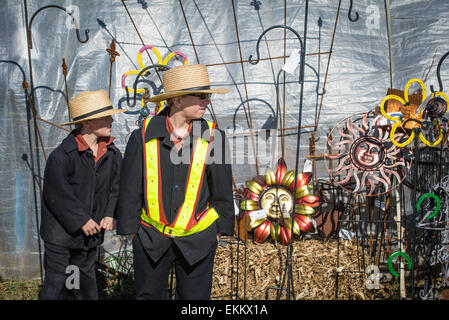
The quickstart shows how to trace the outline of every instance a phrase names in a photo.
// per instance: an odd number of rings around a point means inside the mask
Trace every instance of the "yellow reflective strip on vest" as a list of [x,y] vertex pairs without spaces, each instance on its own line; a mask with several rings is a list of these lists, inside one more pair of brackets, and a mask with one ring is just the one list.
[[190,168],[189,180],[186,189],[185,199],[183,204],[180,210],[178,219],[176,224],[180,229],[185,230],[191,217],[192,213],[195,208],[195,204],[199,190],[207,155],[207,152],[209,143],[199,137],[195,146],[193,158]]
[[155,228],[160,232],[168,236],[187,236],[204,230],[212,224],[219,216],[214,208],[210,208],[205,214],[204,212],[204,217],[198,223],[188,230],[184,230],[180,229],[176,226],[172,227],[168,226],[164,226],[164,225],[154,220],[149,219],[144,210],[144,208],[141,217],[143,221],[151,225]]
[[[158,165],[159,159],[157,138],[144,143],[146,174],[146,195],[149,215],[144,208],[142,210],[141,219],[156,228],[160,232],[169,236],[186,236],[203,230],[210,226],[218,217],[218,213],[213,208],[209,208],[202,216],[200,221],[195,224],[188,230],[186,229],[191,218],[195,214],[197,197],[200,189],[208,152],[209,142],[202,139],[198,138],[194,149],[194,153],[190,169],[187,188],[184,202],[175,220],[175,226],[164,225],[160,220],[159,205],[159,182]],[[209,130],[212,134],[213,123],[208,121]],[[146,131],[149,121],[145,121],[144,126]]]
[[[147,172],[146,186],[146,192],[147,202],[150,218],[159,220],[159,199],[157,191],[159,187],[158,178],[158,147],[156,138],[149,141],[149,142],[145,144],[146,154],[146,162],[145,164]],[[150,121],[145,119],[145,132]],[[152,150],[152,152],[147,152],[148,149]]]

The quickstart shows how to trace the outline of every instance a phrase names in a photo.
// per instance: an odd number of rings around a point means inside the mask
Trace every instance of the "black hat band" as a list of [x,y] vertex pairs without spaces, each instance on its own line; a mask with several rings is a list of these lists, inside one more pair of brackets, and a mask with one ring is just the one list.
[[93,111],[82,115],[72,119],[72,121],[77,121],[91,116],[99,113],[113,109],[113,105],[109,106],[99,109]]

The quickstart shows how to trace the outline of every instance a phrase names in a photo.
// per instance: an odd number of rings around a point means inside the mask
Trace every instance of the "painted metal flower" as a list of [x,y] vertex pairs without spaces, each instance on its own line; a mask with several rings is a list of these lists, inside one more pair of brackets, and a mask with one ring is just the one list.
[[297,175],[296,192],[295,191],[295,170],[287,171],[287,167],[283,158],[279,158],[276,169],[267,168],[266,172],[264,176],[256,176],[251,180],[246,182],[246,187],[243,191],[244,200],[240,203],[240,208],[248,213],[251,220],[250,225],[254,233],[253,238],[256,242],[262,243],[270,236],[276,242],[279,238],[283,245],[289,244],[292,239],[292,226],[294,234],[298,235],[302,232],[315,232],[315,223],[311,215],[315,213],[315,208],[318,207],[321,201],[319,197],[312,194],[312,187],[309,183],[311,179],[311,174],[307,173],[301,173]]
[[[420,128],[419,137],[424,144],[430,147],[435,147],[441,142],[444,136],[444,131],[439,120],[449,111],[448,104],[449,99],[443,91],[432,92],[428,98],[426,95],[427,90],[423,82],[419,79],[412,78],[408,81],[405,87],[403,95],[404,99],[400,96],[393,94],[388,95],[383,98],[380,105],[380,111],[385,118],[394,122],[390,132],[390,139],[397,147],[402,148],[408,146],[413,140],[415,136],[415,132],[411,131],[407,139],[403,142],[398,142],[395,138],[395,133],[398,127],[404,128],[408,121],[412,121],[414,124],[412,127]],[[412,83],[418,83],[422,89],[421,104],[414,114],[410,108],[410,98],[408,92]],[[388,102],[400,103],[400,109],[402,114],[397,116],[392,116],[385,111],[385,104]],[[429,141],[424,135],[424,132],[432,137],[433,142]],[[426,122],[426,127],[433,126],[430,131],[422,125]]]

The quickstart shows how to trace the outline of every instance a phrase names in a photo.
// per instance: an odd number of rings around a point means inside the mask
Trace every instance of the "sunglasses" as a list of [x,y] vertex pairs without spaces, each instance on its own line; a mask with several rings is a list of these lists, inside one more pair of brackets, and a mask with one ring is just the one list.
[[202,100],[206,99],[206,98],[210,99],[212,95],[212,93],[201,93],[195,94],[191,93],[193,94],[186,94],[189,96],[193,96],[198,97]]

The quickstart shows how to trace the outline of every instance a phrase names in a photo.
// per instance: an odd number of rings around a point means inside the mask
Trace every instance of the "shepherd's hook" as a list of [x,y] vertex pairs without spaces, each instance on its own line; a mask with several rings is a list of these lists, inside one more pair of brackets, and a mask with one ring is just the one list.
[[76,20],[73,16],[73,10],[72,12],[68,12],[66,8],[56,5],[48,5],[43,7],[42,7],[35,12],[32,17],[29,24],[27,32],[28,36],[28,44],[30,49],[32,49],[32,24],[37,14],[42,11],[49,8],[56,8],[62,10],[68,14],[72,19],[75,25],[76,30],[76,34],[78,41],[82,43],[86,43],[89,39],[89,30],[87,29],[86,28],[85,33],[86,39],[84,40],[81,39],[79,26],[77,21]]

